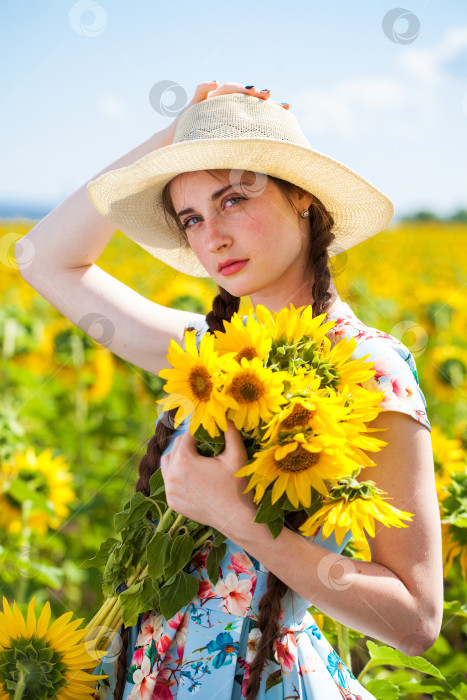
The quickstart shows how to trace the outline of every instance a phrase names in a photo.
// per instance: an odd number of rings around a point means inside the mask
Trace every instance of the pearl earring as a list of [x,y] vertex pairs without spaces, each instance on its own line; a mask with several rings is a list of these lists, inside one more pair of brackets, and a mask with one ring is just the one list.
[[307,210],[305,210],[301,212],[301,216],[304,218],[307,218],[309,215],[309,211]]

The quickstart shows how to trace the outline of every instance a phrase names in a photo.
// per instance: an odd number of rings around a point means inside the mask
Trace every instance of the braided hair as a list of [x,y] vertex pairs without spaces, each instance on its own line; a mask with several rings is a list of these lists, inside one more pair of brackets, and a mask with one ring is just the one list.
[[[334,222],[331,214],[317,197],[312,194],[313,198],[308,210],[310,227],[309,266],[314,276],[312,291],[313,303],[312,307],[313,317],[325,313],[332,295],[330,291],[332,284],[328,248],[335,239],[335,235],[331,232]],[[254,700],[259,692],[264,664],[273,654],[276,640],[280,637],[281,627],[279,621],[282,599],[288,589],[287,585],[271,572],[267,574],[267,589],[259,601],[258,625],[261,633],[256,655],[248,667],[249,674],[246,690],[246,700]],[[150,496],[149,482],[152,475],[160,466],[160,458],[170,442],[174,429],[175,408],[165,413],[163,420],[159,420],[154,434],[149,440],[146,453],[141,459],[139,465],[139,475],[135,490]],[[213,300],[211,310],[206,316],[208,332],[212,333],[216,330],[224,331],[223,320],[229,321],[235,312],[239,311],[240,299],[219,286],[218,293]],[[129,640],[129,628],[122,627],[121,636],[122,644],[117,664],[116,688],[114,694],[114,700],[122,700],[127,671],[127,652]],[[163,190],[162,198],[168,223],[175,222],[183,246],[187,244],[185,233],[180,224],[172,203],[168,184]],[[267,176],[279,187],[292,206],[291,195],[298,191],[304,193],[303,189],[291,183],[272,176]],[[298,529],[308,518],[305,509],[285,515],[285,521],[293,529]],[[208,171],[215,178],[215,173]]]

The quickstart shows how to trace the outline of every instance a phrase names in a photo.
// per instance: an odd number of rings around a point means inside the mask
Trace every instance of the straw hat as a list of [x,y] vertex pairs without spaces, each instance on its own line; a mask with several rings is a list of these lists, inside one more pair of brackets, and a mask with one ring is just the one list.
[[131,165],[105,173],[89,183],[87,189],[93,205],[108,221],[155,257],[188,275],[205,277],[209,275],[189,246],[181,244],[179,232],[168,225],[164,215],[161,196],[164,186],[179,173],[210,169],[235,169],[255,171],[290,181],[319,198],[333,216],[335,224],[332,230],[336,237],[329,255],[340,253],[383,230],[393,217],[394,209],[392,201],[358,174],[339,162],[312,149],[293,114],[274,102],[239,93],[211,97],[190,107],[180,115],[172,144],[153,151]]

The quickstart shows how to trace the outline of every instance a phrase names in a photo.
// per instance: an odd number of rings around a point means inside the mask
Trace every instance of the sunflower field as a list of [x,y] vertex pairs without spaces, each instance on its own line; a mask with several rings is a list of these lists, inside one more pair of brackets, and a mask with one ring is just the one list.
[[[33,222],[0,222],[1,258],[0,292],[1,401],[0,406],[0,587],[4,599],[4,624],[35,627],[36,623],[31,604],[37,607],[37,627],[46,630],[49,617],[58,618],[70,612],[89,621],[102,604],[102,574],[97,568],[81,568],[79,564],[94,556],[101,542],[113,533],[113,517],[134,494],[138,464],[155,429],[164,380],[122,360],[70,322],[20,276],[14,254],[14,243],[33,227]],[[467,224],[428,222],[399,224],[332,258],[332,275],[340,296],[363,322],[399,338],[413,354],[428,409],[442,527],[445,588],[444,620],[438,641],[421,656],[408,657],[334,621],[315,608],[310,609],[319,627],[351,670],[378,700],[442,698],[467,699],[467,607],[465,596],[467,582],[467,262],[464,253],[467,246]],[[203,313],[208,312],[217,287],[208,279],[186,277],[150,256],[118,231],[96,264],[141,294],[160,305]],[[368,551],[348,545],[344,554],[367,560]],[[0,624],[0,652],[7,640]],[[239,313],[248,312],[248,300],[243,300]],[[17,602],[13,612],[5,607],[6,601]],[[0,684],[0,698],[11,697]],[[63,616],[62,629],[69,623]]]

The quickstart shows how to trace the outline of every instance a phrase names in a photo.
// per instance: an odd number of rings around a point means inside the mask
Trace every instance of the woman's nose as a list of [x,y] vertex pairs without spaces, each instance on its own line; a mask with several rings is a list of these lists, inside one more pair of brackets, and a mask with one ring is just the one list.
[[221,248],[231,246],[231,236],[225,229],[225,224],[221,223],[216,215],[214,214],[205,221],[206,243],[207,250],[210,252],[216,252]]

